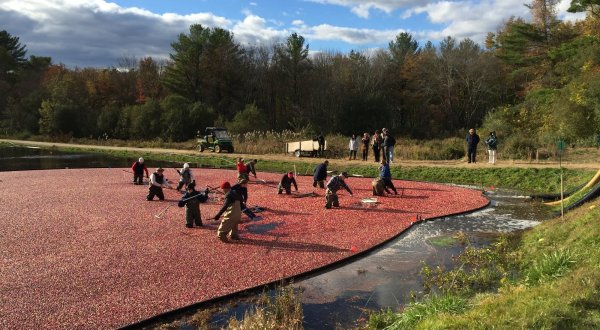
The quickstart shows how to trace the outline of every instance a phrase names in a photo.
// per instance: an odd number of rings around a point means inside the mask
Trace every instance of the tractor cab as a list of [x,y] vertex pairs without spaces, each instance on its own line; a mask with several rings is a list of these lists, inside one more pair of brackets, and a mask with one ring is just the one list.
[[200,131],[198,131],[198,141],[199,145],[198,147],[201,153],[205,150],[210,150],[219,153],[223,151],[226,151],[233,154],[234,150],[232,140],[228,133],[226,129],[221,127],[206,127],[204,134],[201,138],[200,135]]

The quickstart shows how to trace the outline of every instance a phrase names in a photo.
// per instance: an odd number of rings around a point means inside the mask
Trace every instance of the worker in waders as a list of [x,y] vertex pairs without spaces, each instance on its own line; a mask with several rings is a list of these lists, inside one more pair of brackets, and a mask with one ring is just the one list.
[[246,171],[248,176],[248,180],[251,173],[255,179],[257,178],[256,171],[256,164],[258,161],[257,159],[253,159],[246,163],[245,162]]
[[339,207],[339,202],[337,192],[340,188],[345,188],[351,196],[353,193],[345,182],[345,179],[348,178],[348,174],[346,172],[342,172],[340,175],[334,176],[328,181],[326,188],[326,203],[325,207],[328,209],[332,209],[332,206]]
[[229,182],[223,182],[220,187],[225,194],[224,204],[220,211],[215,215],[214,220],[218,221],[222,214],[224,218],[218,228],[217,237],[223,242],[228,242],[227,237],[229,233],[231,240],[240,240],[240,237],[238,233],[238,225],[241,219],[241,211],[242,197],[236,191],[232,190]]
[[166,177],[163,176],[164,169],[160,167],[150,176],[149,192],[147,196],[147,200],[149,201],[153,200],[154,196],[157,196],[160,201],[164,200],[163,187],[167,188],[171,188]]
[[241,208],[243,213],[247,215],[250,220],[261,220],[263,217],[258,216],[252,212],[252,210],[247,207],[248,195],[248,191],[247,186],[248,180],[244,179],[240,179],[238,183],[232,186],[231,185],[231,189],[241,196]]
[[291,194],[291,187],[293,183],[296,192],[298,192],[298,189],[296,181],[294,177],[294,173],[292,172],[287,172],[289,173],[283,175],[279,183],[278,188],[278,194],[282,194],[283,190],[285,190],[287,195]]
[[374,196],[383,196],[386,188],[385,189],[385,184],[382,178],[380,176],[379,178],[375,178],[372,182],[372,192]]
[[178,203],[179,208],[185,206],[186,228],[193,228],[194,224],[199,227],[203,226],[201,219],[201,214],[199,204],[207,201],[208,197],[209,189],[207,188],[203,193],[195,190],[195,183],[189,183],[186,187],[186,192]]
[[389,194],[390,194],[389,188],[393,189],[394,194],[397,194],[397,191],[394,185],[393,185],[391,172],[389,164],[385,159],[383,159],[379,168],[380,176],[381,179],[383,180],[384,186],[385,191]]
[[143,179],[144,173],[145,171],[146,178],[149,178],[149,174],[148,170],[144,164],[144,160],[141,156],[137,161],[133,163],[131,167],[133,174],[133,183],[137,185],[142,185],[143,183]]
[[184,187],[193,182],[194,182],[194,177],[188,163],[184,163],[184,164],[181,170],[177,170],[178,174],[180,175],[180,179],[176,188],[177,191],[179,191]]
[[314,170],[313,177],[313,187],[317,187],[318,184],[320,188],[324,188],[324,181],[327,177],[327,167],[329,163],[327,159],[321,164],[317,165]]
[[238,177],[237,175],[238,182],[243,179],[248,180],[249,180],[248,170],[246,166],[246,164],[244,164],[244,159],[240,157],[237,160],[236,164],[236,168],[238,172]]

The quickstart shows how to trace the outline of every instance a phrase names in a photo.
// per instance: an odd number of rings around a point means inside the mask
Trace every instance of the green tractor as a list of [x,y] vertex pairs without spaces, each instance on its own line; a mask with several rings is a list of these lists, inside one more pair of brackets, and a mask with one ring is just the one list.
[[217,127],[207,127],[205,131],[205,135],[201,137],[199,130],[198,135],[199,151],[202,152],[205,150],[210,150],[219,153],[223,151],[226,151],[233,154],[234,150],[232,140],[225,128]]

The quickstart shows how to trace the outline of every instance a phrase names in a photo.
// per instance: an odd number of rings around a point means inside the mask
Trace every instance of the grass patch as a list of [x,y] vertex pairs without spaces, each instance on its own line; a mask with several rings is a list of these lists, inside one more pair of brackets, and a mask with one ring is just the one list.
[[235,318],[231,318],[226,329],[237,330],[248,330],[252,329],[261,330],[298,330],[303,329],[303,315],[301,301],[301,292],[289,286],[278,288],[274,297],[270,297],[264,292],[259,299],[259,303],[251,310],[245,314],[243,320],[238,320]]
[[432,245],[438,247],[448,247],[460,244],[460,241],[456,238],[452,236],[439,236],[437,237],[433,237],[428,239],[427,242]]
[[467,308],[468,300],[459,296],[446,294],[444,295],[433,295],[420,302],[412,302],[400,313],[394,313],[389,309],[381,313],[371,315],[366,326],[370,329],[383,329],[387,330],[406,329],[412,329],[425,318],[435,315],[444,314],[454,314],[461,313]]
[[[453,269],[432,274],[430,282],[437,287],[437,292],[466,299],[462,309],[432,313],[422,311],[415,316],[408,314],[409,307],[400,315],[386,310],[374,315],[368,324],[369,329],[392,329],[390,321],[404,319],[407,326],[401,325],[398,329],[600,329],[600,221],[600,208],[585,205],[567,214],[564,219],[557,218],[543,223],[515,238],[515,244],[503,244],[501,250],[493,247],[467,251],[463,254],[470,265],[458,257],[458,264]],[[470,272],[474,268],[486,269],[491,265],[504,270],[503,275],[494,277],[482,276],[480,271]],[[596,206],[600,201],[596,199],[590,205]],[[428,305],[427,298],[421,304]],[[494,249],[500,251],[496,256]]]
[[555,251],[549,254],[543,254],[539,260],[535,260],[533,264],[525,270],[525,282],[530,285],[538,284],[543,282],[561,277],[568,271],[575,262],[575,256],[567,249],[565,250]]

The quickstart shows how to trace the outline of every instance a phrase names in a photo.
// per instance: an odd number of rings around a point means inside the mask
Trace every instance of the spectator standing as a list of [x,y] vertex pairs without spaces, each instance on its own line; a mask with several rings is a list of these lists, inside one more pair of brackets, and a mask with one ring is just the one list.
[[488,150],[489,158],[488,163],[493,164],[497,163],[496,162],[497,140],[496,134],[495,131],[491,131],[485,141],[485,142],[488,148]]
[[329,163],[326,159],[323,163],[316,166],[313,175],[313,187],[317,187],[317,183],[321,189],[325,188],[324,180],[327,178],[327,167]]
[[143,179],[144,173],[145,171],[146,178],[149,178],[149,174],[148,170],[144,164],[144,160],[141,156],[137,161],[133,163],[131,167],[133,174],[133,183],[137,185],[142,185],[143,183]]
[[368,157],[368,153],[370,145],[370,138],[369,134],[365,132],[361,140],[362,152],[362,159],[363,161],[367,161]]
[[176,170],[180,177],[178,184],[176,188],[177,191],[180,191],[183,186],[187,187],[187,185],[193,182],[194,182],[194,177],[188,163],[184,163],[182,169],[180,170]]
[[298,192],[298,189],[296,181],[294,177],[294,173],[292,172],[287,172],[289,173],[283,175],[278,186],[278,194],[282,194],[283,190],[285,190],[287,195],[291,194],[291,187],[293,183],[296,192]]
[[383,142],[384,157],[382,158],[389,164],[393,163],[394,151],[394,147],[396,143],[395,139],[391,134],[386,128],[383,128],[384,135]]
[[468,149],[467,153],[468,159],[468,163],[475,163],[476,161],[476,154],[477,146],[480,141],[480,139],[476,132],[474,128],[470,128],[468,136],[467,134],[466,139]]
[[242,205],[241,196],[236,191],[232,190],[229,182],[224,182],[219,186],[225,194],[224,203],[219,212],[215,215],[214,220],[218,221],[222,214],[224,218],[218,228],[217,235],[222,242],[228,242],[227,236],[229,233],[232,240],[240,240],[238,232],[238,225],[241,220],[241,203]]
[[323,157],[324,155],[325,143],[325,139],[323,135],[321,134],[320,133],[317,137],[318,147],[318,155],[319,157]]
[[353,195],[353,193],[345,182],[345,179],[348,178],[348,174],[346,172],[342,172],[340,175],[334,176],[331,178],[327,184],[326,195],[326,203],[325,208],[330,209],[333,207],[339,207],[339,200],[337,195],[337,191],[342,188],[348,191],[349,195]]
[[356,159],[357,152],[358,148],[359,141],[357,139],[355,134],[352,134],[351,138],[350,138],[348,147],[349,149],[349,160]]
[[375,162],[379,163],[380,161],[381,150],[382,138],[379,131],[377,130],[376,130],[372,138],[372,145],[374,156]]

